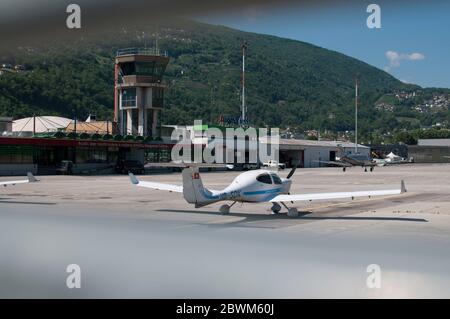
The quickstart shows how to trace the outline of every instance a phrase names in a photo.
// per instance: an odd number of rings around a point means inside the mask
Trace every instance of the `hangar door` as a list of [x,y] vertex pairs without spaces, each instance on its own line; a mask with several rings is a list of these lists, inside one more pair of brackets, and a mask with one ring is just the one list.
[[292,167],[297,163],[298,163],[298,167],[304,168],[304,150],[286,150],[282,151],[280,150],[279,154],[279,159],[280,163],[285,163],[287,167]]

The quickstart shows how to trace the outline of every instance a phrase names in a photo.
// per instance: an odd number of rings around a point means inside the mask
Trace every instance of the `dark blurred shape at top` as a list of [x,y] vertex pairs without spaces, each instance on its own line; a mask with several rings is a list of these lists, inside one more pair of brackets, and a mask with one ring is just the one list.
[[[339,6],[356,0],[335,1],[329,0],[229,0],[225,1],[199,0],[101,0],[94,1],[82,0],[69,1],[54,0],[1,0],[0,5],[0,49],[11,49],[18,46],[51,46],[87,36],[100,36],[106,32],[110,34],[136,25],[163,23],[181,16],[186,17],[203,14],[239,11],[249,7],[272,5],[278,7],[293,4],[307,7],[312,6],[316,7],[324,5],[328,7]],[[66,20],[69,15],[65,10],[70,3],[77,3],[81,8],[81,29],[67,29]]]

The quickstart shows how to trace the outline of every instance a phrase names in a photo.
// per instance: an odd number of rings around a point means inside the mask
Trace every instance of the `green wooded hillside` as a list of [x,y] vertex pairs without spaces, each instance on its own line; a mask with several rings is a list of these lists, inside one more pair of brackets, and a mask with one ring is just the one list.
[[359,73],[360,83],[360,112],[361,134],[375,130],[382,132],[390,130],[399,125],[395,113],[377,109],[373,106],[383,95],[398,91],[417,90],[417,86],[404,84],[387,73],[365,63],[336,52],[302,42],[270,36],[243,32],[224,27],[184,21],[186,22],[154,27],[150,26],[124,30],[119,33],[105,35],[101,40],[85,38],[75,43],[44,48],[20,48],[1,58],[0,63],[22,64],[26,70],[16,73],[5,72],[0,77],[0,114],[17,118],[35,114],[58,115],[72,117],[75,112],[79,118],[87,117],[89,113],[96,114],[98,118],[111,119],[113,108],[113,85],[114,55],[118,48],[140,46],[153,46],[158,32],[158,46],[168,51],[171,58],[165,79],[169,87],[166,97],[166,108],[161,119],[167,124],[192,124],[194,119],[202,119],[207,122],[216,122],[220,115],[240,116],[240,99],[239,95],[241,62],[240,47],[243,40],[248,41],[246,86],[248,113],[251,124],[259,125],[340,131],[353,130],[354,94],[354,76]]

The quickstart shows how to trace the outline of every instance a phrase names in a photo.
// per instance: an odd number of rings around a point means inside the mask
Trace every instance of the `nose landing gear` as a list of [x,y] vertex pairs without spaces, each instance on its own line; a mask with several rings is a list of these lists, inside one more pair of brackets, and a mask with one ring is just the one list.
[[271,209],[274,214],[278,214],[280,212],[281,208],[281,206],[277,203],[273,203],[273,204],[271,208]]

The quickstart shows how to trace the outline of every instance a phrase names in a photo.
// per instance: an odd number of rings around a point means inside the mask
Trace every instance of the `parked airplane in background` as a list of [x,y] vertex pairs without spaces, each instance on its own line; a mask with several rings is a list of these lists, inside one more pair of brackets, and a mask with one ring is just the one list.
[[351,154],[345,155],[339,158],[338,157],[336,161],[319,161],[319,163],[333,165],[342,167],[344,172],[345,172],[347,168],[355,166],[359,166],[363,168],[366,173],[369,166],[371,172],[373,171],[374,167],[378,165],[372,158],[367,155],[366,155],[358,153],[356,154]]
[[0,180],[0,186],[4,186],[5,187],[9,186],[13,186],[17,184],[21,184],[28,183],[36,182],[38,181],[34,176],[33,174],[29,172],[27,175],[28,179],[24,180],[10,181],[1,182]]
[[297,208],[289,208],[286,203],[297,201],[302,201],[323,200],[362,197],[396,195],[406,192],[403,180],[399,189],[367,191],[343,192],[308,194],[289,194],[292,182],[292,177],[295,171],[295,167],[290,171],[286,178],[281,178],[276,172],[264,169],[249,171],[242,173],[235,178],[229,186],[222,190],[210,190],[204,187],[199,172],[199,167],[194,164],[186,164],[182,172],[183,186],[152,182],[140,181],[131,173],[129,174],[132,184],[142,187],[173,192],[183,193],[185,200],[189,203],[194,204],[196,208],[202,207],[210,204],[222,201],[232,201],[231,205],[225,204],[220,207],[221,214],[228,214],[232,206],[237,202],[246,202],[250,203],[265,202],[272,203],[272,208],[273,213],[279,213],[283,205],[288,211],[288,217],[298,217],[298,212]]
[[408,160],[397,155],[392,152],[390,152],[385,158],[381,159],[374,159],[378,166],[384,166],[400,164],[408,163]]

